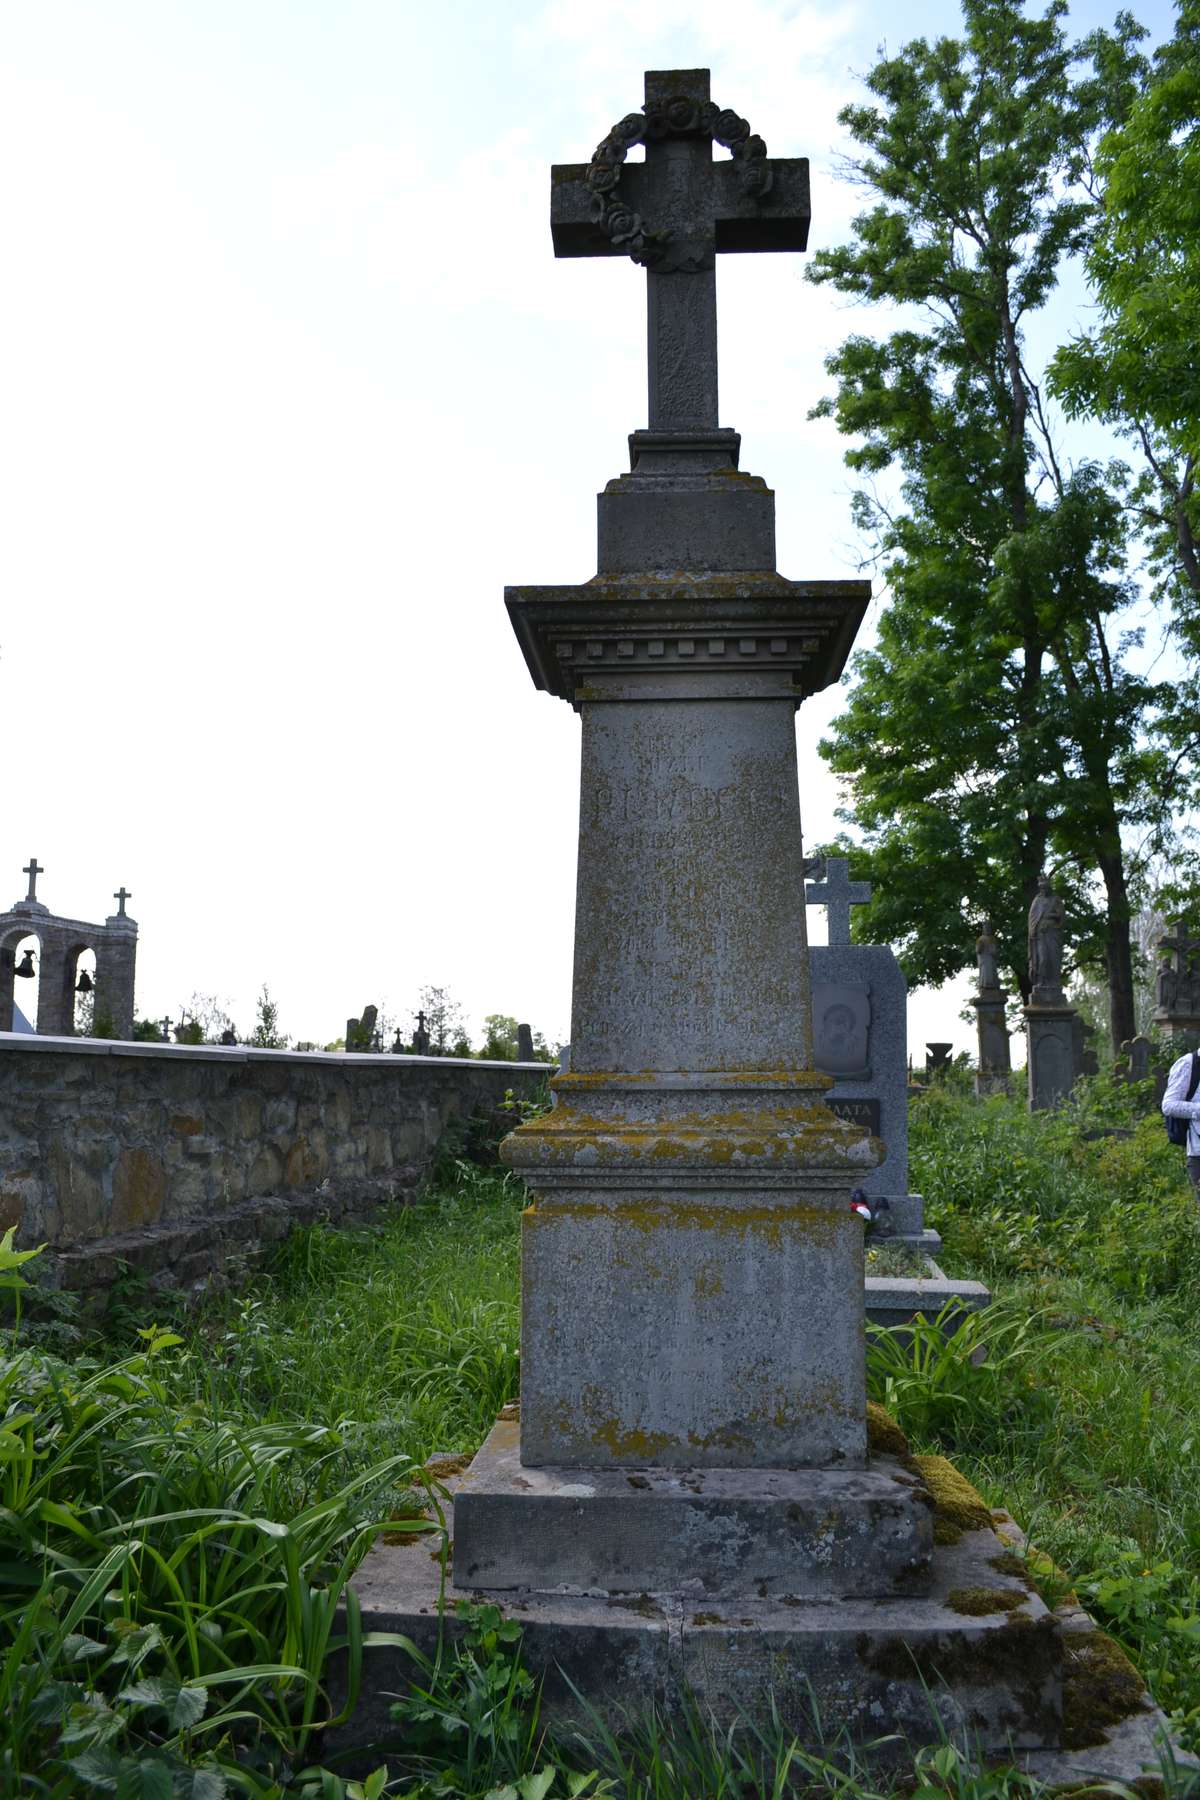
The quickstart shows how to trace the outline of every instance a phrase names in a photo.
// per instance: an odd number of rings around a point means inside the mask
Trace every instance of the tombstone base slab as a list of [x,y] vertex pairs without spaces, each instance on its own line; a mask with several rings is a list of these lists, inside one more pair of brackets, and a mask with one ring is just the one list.
[[970,1311],[980,1310],[991,1302],[991,1293],[984,1284],[970,1280],[956,1280],[948,1277],[932,1260],[928,1276],[889,1277],[867,1276],[865,1282],[866,1317],[870,1323],[888,1327],[904,1326],[920,1315],[932,1323],[949,1303],[954,1302],[956,1309],[945,1326],[946,1335],[952,1334]]
[[[450,1587],[437,1536],[371,1550],[353,1581],[365,1633],[401,1633],[430,1656],[442,1632],[452,1641],[467,1628],[452,1610],[456,1598],[495,1603],[522,1625],[521,1662],[541,1681],[544,1724],[588,1723],[578,1696],[614,1725],[654,1704],[669,1716],[688,1692],[724,1726],[747,1720],[769,1726],[773,1708],[803,1743],[819,1744],[814,1708],[831,1739],[840,1732],[886,1761],[903,1762],[913,1747],[958,1732],[983,1754],[1060,1748],[1063,1651],[1058,1621],[1018,1577],[994,1532],[980,1529],[935,1550],[933,1589],[927,1596],[788,1603],[751,1594],[707,1603],[649,1590],[637,1596]],[[389,1722],[388,1702],[423,1676],[403,1650],[367,1641],[359,1703],[347,1727],[325,1736],[324,1756],[369,1747],[376,1760],[403,1731]],[[451,1548],[450,1565],[461,1582],[457,1551]],[[453,1505],[447,1505],[447,1525],[454,1535]]]
[[835,1470],[531,1468],[520,1463],[520,1424],[501,1419],[456,1489],[455,1584],[497,1589],[566,1587],[616,1596],[666,1589],[691,1595],[696,1602],[748,1592],[792,1602],[820,1597],[919,1593],[928,1588],[934,1539],[928,1491],[890,1457],[873,1458],[869,1470],[845,1472]]

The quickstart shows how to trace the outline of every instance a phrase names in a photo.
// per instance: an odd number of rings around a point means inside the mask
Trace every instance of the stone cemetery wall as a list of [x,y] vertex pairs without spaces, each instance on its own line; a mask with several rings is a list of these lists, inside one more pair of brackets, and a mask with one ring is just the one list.
[[220,1274],[231,1259],[250,1259],[300,1221],[362,1219],[384,1200],[412,1198],[450,1121],[501,1105],[506,1089],[532,1096],[553,1070],[544,1064],[489,1063],[386,1055],[344,1055],[125,1043],[0,1033],[0,1232],[15,1225],[18,1248],[46,1243],[54,1254],[53,1272],[62,1286],[103,1291],[126,1263],[168,1286],[190,1287]]

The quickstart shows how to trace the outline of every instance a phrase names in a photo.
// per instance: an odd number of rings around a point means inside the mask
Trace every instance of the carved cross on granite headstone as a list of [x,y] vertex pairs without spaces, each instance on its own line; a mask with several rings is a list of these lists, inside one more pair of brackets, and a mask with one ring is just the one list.
[[864,882],[851,882],[848,877],[848,859],[828,857],[825,861],[825,879],[820,882],[807,882],[805,888],[806,903],[810,905],[825,905],[827,913],[828,943],[832,945],[850,945],[850,906],[866,904],[870,900],[872,892],[871,884]]
[[[770,158],[746,120],[711,103],[709,70],[647,71],[644,109],[617,122],[588,165],[556,165],[552,171],[551,224],[556,256],[629,255],[647,268],[649,413],[650,432],[710,432],[718,428],[715,260],[717,252],[796,251],[806,248],[810,209],[807,158]],[[629,148],[645,143],[645,163],[626,164]],[[713,162],[713,141],[732,150],[732,160]]]

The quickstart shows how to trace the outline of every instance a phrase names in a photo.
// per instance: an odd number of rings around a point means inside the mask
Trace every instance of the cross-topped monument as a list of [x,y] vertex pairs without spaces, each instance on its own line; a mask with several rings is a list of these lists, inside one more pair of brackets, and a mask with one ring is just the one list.
[[849,881],[849,860],[842,858],[825,858],[823,880],[806,882],[805,893],[807,905],[825,905],[827,916],[828,945],[835,946],[850,945],[850,907],[865,904],[870,900],[872,892],[871,883]]
[[[879,1164],[882,1145],[825,1105],[833,1078],[815,1069],[794,710],[838,676],[870,596],[867,582],[790,581],[775,570],[774,494],[737,467],[738,435],[718,426],[714,262],[720,250],[798,250],[805,244],[809,202],[803,161],[772,161],[746,121],[711,104],[706,70],[648,73],[645,105],[604,137],[590,164],[555,168],[550,217],[558,255],[632,255],[648,273],[650,429],[631,435],[631,467],[599,496],[597,577],[575,586],[509,588],[506,604],[536,684],[571,703],[581,716],[582,750],[570,1067],[553,1079],[554,1107],[514,1130],[500,1150],[531,1190],[523,1217],[520,1420],[506,1407],[454,1497],[453,1585],[521,1609],[523,1652],[547,1677],[548,1706],[578,1683],[604,1707],[691,1690],[724,1719],[781,1715],[799,1731],[817,1707],[854,1733],[968,1731],[990,1747],[1026,1742],[1023,1702],[991,1716],[974,1672],[965,1704],[943,1718],[941,1688],[985,1665],[991,1624],[930,1601],[933,1499],[916,1478],[867,1452],[862,1223],[849,1198]],[[440,1605],[437,1559],[380,1551],[391,1558],[374,1617],[434,1650]],[[1042,1704],[1048,1637],[1021,1634],[1021,1687]],[[1012,1634],[1011,1605],[1041,1607],[1013,1577],[995,1628]],[[827,898],[838,921],[858,896],[834,875]],[[732,163],[713,163],[713,142],[731,148]],[[640,141],[647,161],[631,168],[626,151]]]
[[[808,160],[771,158],[744,118],[711,102],[708,69],[645,73],[645,110],[625,116],[600,143],[589,165],[559,165],[552,170],[552,234],[556,256],[631,256],[647,269],[649,424],[651,432],[718,428],[716,255],[723,252],[800,251],[806,247],[810,213]],[[713,141],[732,150],[731,161],[713,162]],[[645,162],[627,165],[628,150],[644,142]]]

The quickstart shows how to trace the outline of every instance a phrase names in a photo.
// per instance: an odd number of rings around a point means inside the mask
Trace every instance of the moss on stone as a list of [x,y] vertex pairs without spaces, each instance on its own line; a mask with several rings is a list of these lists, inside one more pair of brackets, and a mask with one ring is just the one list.
[[928,1641],[905,1642],[902,1638],[863,1634],[856,1640],[856,1650],[863,1667],[889,1680],[924,1683],[928,1687],[948,1685],[952,1692],[979,1684],[998,1682],[1011,1683],[1029,1720],[1037,1722],[1035,1728],[1057,1735],[1057,1709],[1048,1697],[1047,1680],[1057,1664],[1057,1621],[1045,1614],[1035,1620],[1023,1612],[1010,1613],[1003,1622],[974,1636],[941,1635]]
[[889,1413],[876,1402],[868,1401],[866,1407],[868,1448],[872,1455],[889,1455],[904,1459],[910,1456],[909,1443],[903,1431]]
[[1027,1597],[1026,1593],[1011,1589],[964,1588],[950,1590],[945,1603],[954,1611],[967,1616],[980,1617],[996,1613],[1013,1612],[1023,1605]]
[[1009,1576],[1019,1581],[1029,1590],[1034,1590],[1036,1585],[1032,1578],[1029,1567],[1022,1557],[1011,1551],[1005,1551],[988,1560],[989,1566],[998,1573]]
[[428,1461],[420,1472],[431,1482],[443,1483],[465,1472],[473,1459],[471,1452],[462,1454],[436,1457]]
[[1118,1644],[1104,1633],[1097,1631],[1066,1642],[1063,1688],[1063,1744],[1068,1749],[1085,1749],[1105,1743],[1109,1729],[1143,1708],[1147,1696],[1143,1678]]
[[[909,1459],[907,1465],[925,1481],[934,1502],[935,1526],[935,1543],[953,1543],[966,1531],[992,1529],[991,1511],[979,1493],[946,1458],[938,1455],[921,1455]],[[951,1528],[956,1535],[948,1535],[945,1528]],[[944,1527],[940,1536],[938,1526]]]

